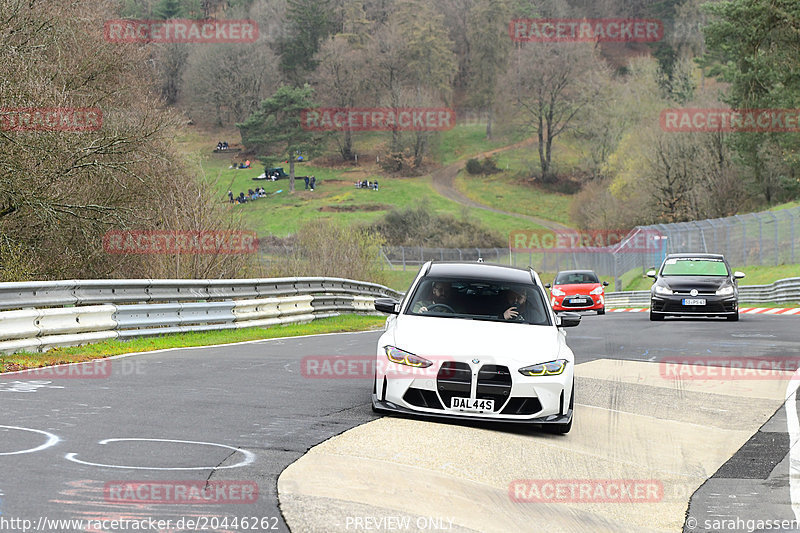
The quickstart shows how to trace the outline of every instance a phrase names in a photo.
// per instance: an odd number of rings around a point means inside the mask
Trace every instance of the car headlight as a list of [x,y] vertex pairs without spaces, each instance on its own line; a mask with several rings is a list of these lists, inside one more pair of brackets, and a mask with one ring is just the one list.
[[595,295],[599,295],[603,294],[603,290],[604,290],[603,286],[601,285],[589,292],[591,293],[588,294]]
[[734,290],[733,286],[728,285],[728,286],[721,287],[720,289],[716,291],[716,295],[719,296],[731,296],[734,294]]
[[385,346],[384,349],[388,359],[394,363],[420,368],[427,368],[433,364],[431,361],[402,350],[392,346]]
[[673,291],[667,287],[658,285],[653,288],[655,289],[654,290],[655,294],[664,295],[672,295]]
[[519,369],[519,371],[522,375],[529,376],[545,376],[562,374],[566,367],[567,361],[568,360],[561,359],[553,361],[530,366]]
[[566,293],[562,290],[555,287],[554,286],[551,290],[551,294],[554,296],[564,296]]

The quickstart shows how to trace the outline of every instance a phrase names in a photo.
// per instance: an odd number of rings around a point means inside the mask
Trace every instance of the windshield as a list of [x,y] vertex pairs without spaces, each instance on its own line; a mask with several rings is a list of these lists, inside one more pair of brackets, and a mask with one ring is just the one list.
[[594,284],[599,283],[598,277],[592,272],[564,272],[557,275],[554,285],[579,284]]
[[729,276],[729,271],[724,261],[718,259],[700,258],[671,258],[666,261],[662,270],[661,276]]
[[407,314],[416,315],[491,321],[524,323],[539,325],[550,325],[549,314],[541,293],[536,286],[492,281],[447,279],[443,278],[425,278],[418,286],[406,311]]

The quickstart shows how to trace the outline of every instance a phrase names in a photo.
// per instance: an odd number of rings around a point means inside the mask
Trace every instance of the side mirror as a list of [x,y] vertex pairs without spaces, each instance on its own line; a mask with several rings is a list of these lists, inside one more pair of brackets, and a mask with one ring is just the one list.
[[609,282],[605,281],[604,282],[603,280],[602,285],[605,287],[609,286]]
[[733,277],[738,280],[743,278],[746,276],[745,273],[744,273],[740,271],[735,271]]
[[559,327],[574,327],[579,325],[582,318],[580,314],[567,312],[556,315],[556,325]]
[[399,314],[399,302],[393,299],[387,298],[379,298],[374,300],[374,306],[377,311],[392,314]]
[[547,283],[543,286],[545,286],[545,288],[549,289],[551,288],[551,284],[549,283]]
[[646,274],[647,277],[656,278],[656,271],[654,270],[649,270]]

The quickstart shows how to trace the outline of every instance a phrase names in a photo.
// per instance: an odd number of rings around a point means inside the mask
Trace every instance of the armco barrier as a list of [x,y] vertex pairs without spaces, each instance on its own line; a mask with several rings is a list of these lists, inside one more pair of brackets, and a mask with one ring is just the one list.
[[[739,301],[745,303],[761,303],[765,302],[788,303],[800,303],[800,278],[789,278],[780,280],[768,285],[751,285],[739,287]],[[612,308],[619,307],[646,307],[650,305],[650,290],[637,291],[611,292],[605,294],[606,307]]]
[[70,346],[117,338],[121,339],[195,331],[219,330],[302,322],[345,313],[375,313],[374,302],[375,297],[403,298],[401,293],[377,284],[338,278],[279,278],[275,279],[209,280],[76,280],[41,282],[0,283],[0,353],[13,353],[19,351],[43,351],[56,346]]

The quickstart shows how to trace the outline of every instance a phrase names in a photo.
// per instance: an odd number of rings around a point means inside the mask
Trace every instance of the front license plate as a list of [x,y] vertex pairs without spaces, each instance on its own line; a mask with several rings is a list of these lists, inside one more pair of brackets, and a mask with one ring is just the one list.
[[476,412],[487,411],[494,411],[494,400],[476,399],[453,397],[451,400],[451,409],[458,409],[464,411]]
[[585,304],[589,301],[583,298],[573,298],[572,300],[571,298],[571,303],[576,304]]
[[706,305],[706,300],[704,299],[683,299],[683,305],[692,306],[692,305],[697,306],[702,306]]

